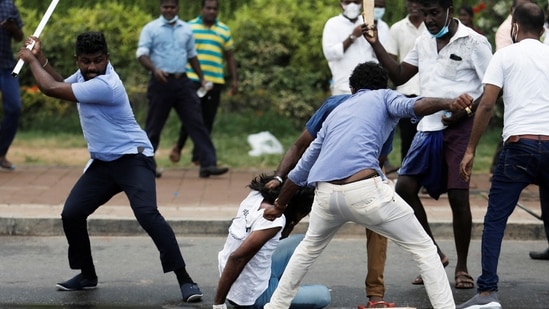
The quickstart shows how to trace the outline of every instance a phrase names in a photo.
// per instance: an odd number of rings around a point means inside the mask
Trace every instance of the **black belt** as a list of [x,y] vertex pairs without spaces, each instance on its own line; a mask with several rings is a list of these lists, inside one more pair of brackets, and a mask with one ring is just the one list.
[[330,181],[329,183],[337,185],[341,185],[348,184],[359,181],[370,179],[376,177],[377,177],[380,175],[376,172],[374,172],[364,177],[357,179],[349,180],[350,177],[340,180]]
[[169,73],[168,72],[167,77],[175,79],[184,78],[188,77],[187,76],[185,72],[181,73]]

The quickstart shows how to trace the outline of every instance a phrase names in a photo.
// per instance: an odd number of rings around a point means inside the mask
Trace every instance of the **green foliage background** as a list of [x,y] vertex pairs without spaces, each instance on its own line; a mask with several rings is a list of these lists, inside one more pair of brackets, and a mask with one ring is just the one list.
[[[224,95],[221,112],[250,114],[260,118],[263,114],[271,112],[290,120],[296,129],[300,129],[303,123],[329,94],[330,72],[322,53],[321,44],[322,29],[327,19],[340,13],[339,0],[296,1],[292,0],[221,0],[219,18],[231,28],[236,47],[235,54],[238,66],[240,89],[239,94],[232,96]],[[125,83],[139,121],[143,121],[147,104],[145,95],[148,74],[135,59],[135,51],[140,31],[146,23],[159,16],[159,0],[99,0],[95,1],[77,0],[61,0],[41,36],[45,51],[54,67],[64,76],[71,74],[76,68],[74,61],[74,41],[77,34],[88,30],[102,31],[106,34],[113,64]],[[73,104],[46,97],[36,90],[29,72],[24,67],[20,75],[24,108],[20,124],[22,129],[59,130],[79,130]],[[511,1],[485,0],[454,1],[456,17],[458,7],[464,4],[479,8],[483,4],[485,8],[476,13],[475,22],[493,44],[495,30],[508,14]],[[31,35],[50,3],[46,0],[15,0],[25,24],[24,31],[26,35]],[[406,16],[404,0],[386,0],[387,9],[384,20],[390,25]],[[185,21],[197,16],[200,10],[201,0],[181,0],[179,16]],[[539,4],[545,6],[545,2],[538,0]],[[52,121],[60,122],[51,126]]]

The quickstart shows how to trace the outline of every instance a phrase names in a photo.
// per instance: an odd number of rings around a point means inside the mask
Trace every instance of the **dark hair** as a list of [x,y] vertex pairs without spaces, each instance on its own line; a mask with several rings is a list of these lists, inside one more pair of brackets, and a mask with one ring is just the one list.
[[526,32],[535,33],[540,32],[543,28],[545,20],[544,13],[542,9],[538,5],[534,3],[526,3],[522,4],[515,8],[512,19],[521,26]]
[[268,203],[273,204],[275,199],[277,198],[280,192],[281,187],[279,186],[274,189],[267,189],[265,186],[268,182],[274,179],[274,175],[267,175],[263,173],[258,176],[254,178],[248,186],[251,190],[259,191],[263,197]]
[[388,75],[384,68],[379,64],[375,62],[370,61],[368,62],[362,63],[356,66],[351,75],[349,79],[350,88],[354,88],[356,92],[361,89],[368,89],[372,90],[383,89],[387,88],[388,82]]
[[445,9],[450,7],[453,6],[453,0],[420,0],[419,2],[421,6],[425,6],[425,7],[433,5],[439,5]]
[[217,0],[202,0],[201,3],[201,7],[204,8],[206,4],[206,1],[215,1],[218,6],[219,6],[219,1]]
[[179,0],[160,0],[160,5],[161,5],[166,2],[174,2],[177,7],[179,7]]
[[459,8],[458,12],[460,12],[462,10],[466,12],[468,16],[474,17],[474,13],[472,7],[467,5],[463,5]]
[[[285,210],[284,213],[286,220],[286,224],[282,232],[283,238],[288,236],[288,235],[293,229],[296,224],[311,211],[314,195],[314,190],[310,188],[302,188],[293,196]],[[274,175],[267,175],[263,173],[254,178],[248,186],[251,189],[260,192],[263,197],[268,203],[273,204],[275,199],[277,198],[281,190],[281,186],[271,190],[266,188],[265,184],[274,179]]]
[[102,32],[85,32],[77,36],[75,51],[76,55],[89,54],[93,54],[99,52],[106,54],[108,54],[108,48],[106,40]]

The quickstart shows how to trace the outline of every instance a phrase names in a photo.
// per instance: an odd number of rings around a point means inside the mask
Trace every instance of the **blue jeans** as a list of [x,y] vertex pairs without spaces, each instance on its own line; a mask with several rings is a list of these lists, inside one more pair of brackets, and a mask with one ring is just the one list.
[[547,198],[549,191],[549,147],[549,141],[542,141],[522,139],[517,142],[505,144],[497,162],[493,176],[489,196],[487,212],[484,219],[484,228],[482,238],[482,273],[477,282],[479,292],[486,291],[498,291],[498,279],[497,269],[503,236],[508,218],[515,209],[521,193],[524,188],[531,184],[539,184],[542,211],[546,216],[549,212],[549,202]]
[[[230,304],[239,309],[253,309],[262,308],[270,299],[277,287],[280,279],[296,247],[300,243],[304,236],[303,234],[296,234],[281,240],[272,255],[271,274],[269,285],[263,294],[258,298],[253,306],[239,306],[229,301]],[[290,308],[295,309],[318,309],[326,307],[330,304],[331,300],[330,293],[327,287],[322,285],[307,285],[299,287],[296,297],[292,300]]]
[[19,119],[22,107],[19,84],[19,80],[11,75],[12,69],[0,69],[0,90],[2,99],[3,115],[0,124],[0,156],[5,156],[16,134]]

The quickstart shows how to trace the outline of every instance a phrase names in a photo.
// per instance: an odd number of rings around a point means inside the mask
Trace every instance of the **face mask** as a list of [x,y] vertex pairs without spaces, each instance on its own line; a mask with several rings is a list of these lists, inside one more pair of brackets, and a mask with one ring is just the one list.
[[445,20],[445,24],[437,34],[433,35],[432,36],[437,39],[442,37],[448,33],[449,31],[449,26],[448,28],[449,22],[447,25],[447,21],[449,13],[449,7],[447,10],[447,14]]
[[349,3],[351,4],[343,5],[343,9],[344,9],[343,15],[352,20],[357,18],[360,15],[361,5],[354,3]]
[[[517,42],[517,38],[518,30],[519,27],[518,24],[513,24],[511,28],[510,34],[513,44]],[[516,27],[513,26],[517,25],[516,26]],[[516,31],[513,31],[514,30]]]
[[373,10],[374,16],[374,20],[378,20],[382,19],[383,16],[385,12],[385,8],[380,8],[374,7],[374,12]]
[[161,16],[163,21],[166,23],[172,23],[176,21],[177,21],[178,17],[177,15],[175,16],[171,19],[169,20],[167,19],[163,16]]

